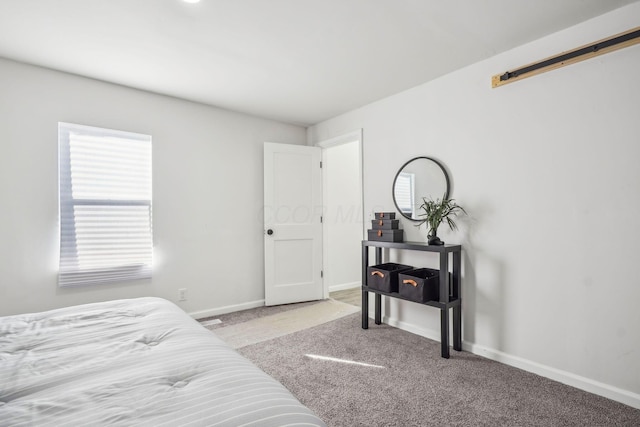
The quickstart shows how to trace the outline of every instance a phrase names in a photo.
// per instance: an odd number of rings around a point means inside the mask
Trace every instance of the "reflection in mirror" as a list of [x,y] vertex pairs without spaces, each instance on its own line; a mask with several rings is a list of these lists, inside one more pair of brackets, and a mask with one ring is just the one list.
[[401,167],[396,176],[393,185],[393,196],[396,207],[401,214],[405,217],[412,220],[421,220],[419,207],[423,202],[423,198],[441,199],[449,197],[449,180],[446,172],[443,166],[435,160],[427,157],[417,157],[407,162]]

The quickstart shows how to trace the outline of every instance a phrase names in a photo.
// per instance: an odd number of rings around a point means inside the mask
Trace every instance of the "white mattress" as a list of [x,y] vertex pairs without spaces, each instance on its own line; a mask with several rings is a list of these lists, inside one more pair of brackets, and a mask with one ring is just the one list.
[[280,384],[235,351],[172,303],[158,298],[141,298],[76,306],[40,313],[0,317],[0,426],[35,425],[39,426],[94,425],[114,424],[118,425],[271,426],[300,425],[321,427],[325,424],[294,397]]

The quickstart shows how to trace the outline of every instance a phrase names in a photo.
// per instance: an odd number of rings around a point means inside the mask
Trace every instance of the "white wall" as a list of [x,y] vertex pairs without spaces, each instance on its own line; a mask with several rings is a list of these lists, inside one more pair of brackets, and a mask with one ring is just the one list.
[[[178,288],[188,288],[188,300],[178,304],[189,312],[203,314],[260,304],[264,297],[262,208],[263,202],[263,141],[302,144],[307,140],[304,128],[271,121],[0,59],[0,315],[34,311],[94,301],[150,295],[163,297],[177,302]],[[149,134],[153,137],[153,186],[154,268],[153,279],[125,284],[96,286],[76,289],[58,289],[56,277],[58,250],[57,173],[57,121],[83,124]]]
[[[308,143],[323,140],[355,128],[364,128],[364,200],[367,213],[379,208],[394,210],[391,187],[397,169],[412,156],[427,155],[442,160],[452,175],[453,196],[470,214],[457,234],[442,227],[439,233],[444,241],[463,243],[463,348],[584,388],[640,408],[640,277],[638,271],[640,228],[640,142],[640,45],[631,47],[495,89],[490,88],[491,76],[636,27],[640,2],[624,8],[453,73],[439,79],[313,126],[308,131]],[[438,312],[431,308],[395,300],[385,303],[387,322],[439,339]],[[392,253],[396,259],[423,266],[436,261],[424,255]],[[407,240],[426,240],[426,230],[403,220]]]
[[323,149],[323,156],[324,216],[323,223],[324,233],[323,242],[325,282],[330,292],[360,285],[361,278],[360,259],[360,242],[363,238],[361,181],[360,170],[360,140]]

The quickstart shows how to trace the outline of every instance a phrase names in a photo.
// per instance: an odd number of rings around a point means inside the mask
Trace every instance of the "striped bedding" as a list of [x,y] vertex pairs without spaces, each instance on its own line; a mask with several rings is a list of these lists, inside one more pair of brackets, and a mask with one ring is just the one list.
[[76,306],[39,313],[0,317],[0,426],[36,425],[41,426],[138,425],[161,426],[324,426],[323,422],[297,400],[279,383],[236,352],[169,301],[157,298],[140,298]]

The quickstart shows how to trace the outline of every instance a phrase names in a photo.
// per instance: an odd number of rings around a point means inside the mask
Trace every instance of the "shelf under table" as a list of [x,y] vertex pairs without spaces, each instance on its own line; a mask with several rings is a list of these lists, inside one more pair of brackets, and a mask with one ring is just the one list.
[[454,307],[460,306],[461,302],[459,298],[452,299],[448,302],[442,302],[434,300],[431,300],[423,302],[413,300],[406,297],[396,292],[389,292],[383,291],[376,289],[371,288],[367,286],[362,286],[362,290],[382,295],[388,296],[393,298],[400,299],[412,302],[419,304],[431,306],[442,309],[446,309]]

